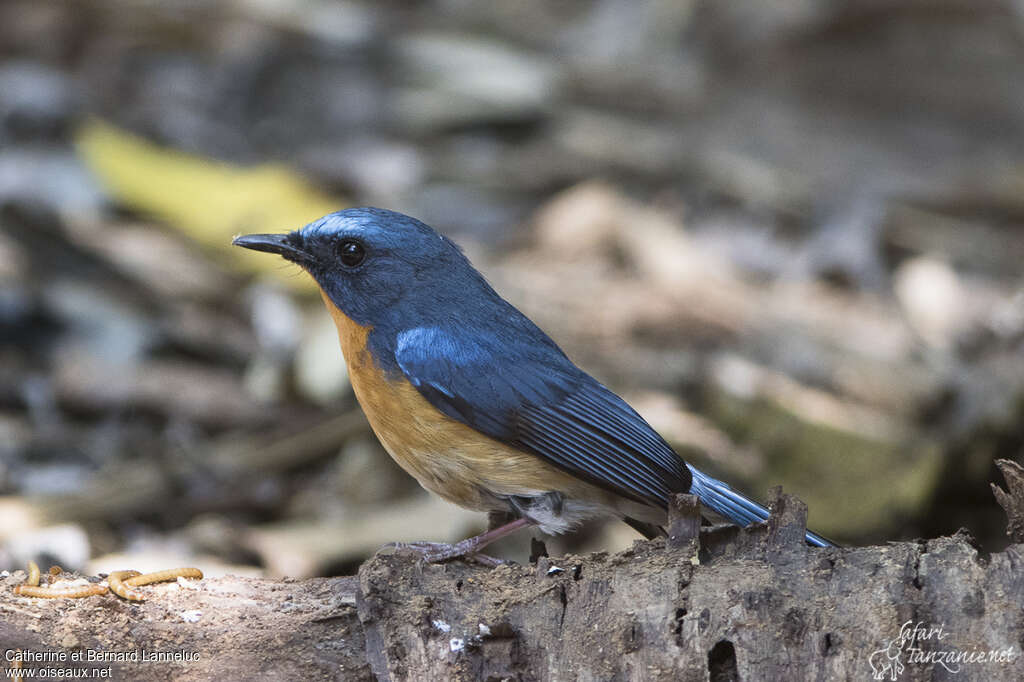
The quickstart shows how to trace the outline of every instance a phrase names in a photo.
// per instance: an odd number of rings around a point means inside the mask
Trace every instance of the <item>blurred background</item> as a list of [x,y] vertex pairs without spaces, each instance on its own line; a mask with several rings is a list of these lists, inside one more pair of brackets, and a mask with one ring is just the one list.
[[[487,520],[428,496],[381,451],[353,399],[332,325],[306,275],[277,259],[228,246],[234,233],[286,231],[347,205],[379,205],[415,215],[458,241],[496,288],[549,332],[579,364],[621,393],[689,460],[761,499],[778,483],[808,503],[813,528],[852,545],[933,536],[967,526],[987,550],[1002,547],[1004,520],[989,491],[997,456],[1021,460],[1024,421],[1024,4],[1010,0],[782,0],[571,0],[367,2],[315,0],[86,0],[5,0],[0,6],[0,568],[20,568],[28,558],[90,572],[197,564],[207,572],[303,576],[348,573],[386,541],[459,539],[482,529]],[[625,548],[639,536],[620,523],[548,542],[551,552]],[[494,550],[525,561],[529,533]]]

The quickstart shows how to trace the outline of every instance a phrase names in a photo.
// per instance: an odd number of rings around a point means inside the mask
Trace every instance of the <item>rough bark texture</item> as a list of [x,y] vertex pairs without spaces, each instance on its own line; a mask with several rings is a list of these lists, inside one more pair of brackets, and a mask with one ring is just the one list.
[[1000,459],[995,462],[1006,480],[1008,490],[1006,492],[994,483],[991,485],[994,496],[1007,515],[1007,534],[1012,542],[1019,543],[1024,543],[1024,467],[1017,463],[1010,460]]
[[[164,584],[144,604],[126,604],[109,595],[77,601],[15,598],[10,589],[24,577],[17,573],[5,580],[0,599],[0,648],[73,652],[95,650],[199,653],[199,660],[177,663],[115,663],[115,678],[203,680],[251,678],[342,679],[589,680],[593,679],[714,680],[870,679],[876,669],[891,679],[1021,679],[1024,635],[1024,545],[982,558],[967,535],[862,548],[813,549],[802,543],[806,509],[797,499],[777,493],[770,523],[745,530],[720,526],[701,533],[699,554],[688,544],[668,547],[664,539],[638,543],[625,553],[541,558],[533,565],[504,565],[491,569],[459,562],[428,566],[409,553],[378,554],[361,567],[358,577],[277,582],[231,578],[205,580],[192,590]],[[926,652],[1007,652],[1002,661],[943,665],[911,661],[914,647]],[[926,629],[899,643],[907,623]],[[193,611],[200,611],[198,622],[187,622]]]

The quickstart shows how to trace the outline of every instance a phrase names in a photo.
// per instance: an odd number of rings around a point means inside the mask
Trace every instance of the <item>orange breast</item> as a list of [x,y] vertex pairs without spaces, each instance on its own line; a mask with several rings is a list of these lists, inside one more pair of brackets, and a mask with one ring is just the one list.
[[372,328],[359,325],[345,315],[321,292],[326,305],[336,324],[354,392],[374,431],[385,448],[401,467],[417,479],[423,487],[460,506],[478,510],[505,509],[501,496],[517,495],[532,496],[551,491],[561,492],[568,497],[587,499],[606,498],[606,493],[548,464],[538,457],[506,445],[440,413],[404,377],[389,380],[372,357],[367,347],[367,338]]

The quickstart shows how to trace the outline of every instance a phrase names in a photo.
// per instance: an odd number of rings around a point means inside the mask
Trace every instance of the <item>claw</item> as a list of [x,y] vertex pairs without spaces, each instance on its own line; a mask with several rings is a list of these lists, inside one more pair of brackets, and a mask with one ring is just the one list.
[[409,550],[419,553],[427,563],[439,563],[449,560],[459,558],[493,568],[506,562],[502,560],[488,555],[472,552],[460,554],[458,546],[453,544],[422,541],[412,542],[394,542],[383,545],[381,549],[394,551]]
[[481,534],[453,544],[430,542],[396,542],[385,545],[382,549],[390,549],[395,550],[408,549],[419,552],[427,562],[436,563],[460,557],[493,567],[503,563],[500,559],[477,553],[479,550],[496,540],[520,529],[535,524],[531,520],[524,518],[518,518],[504,525]]

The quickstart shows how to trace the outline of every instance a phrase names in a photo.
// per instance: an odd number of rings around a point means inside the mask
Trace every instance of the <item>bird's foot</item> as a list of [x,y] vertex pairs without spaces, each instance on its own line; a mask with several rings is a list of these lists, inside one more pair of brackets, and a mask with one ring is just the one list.
[[415,542],[395,542],[384,545],[382,549],[398,551],[399,550],[411,550],[419,553],[427,563],[438,563],[456,558],[462,558],[489,567],[494,567],[506,563],[502,560],[488,555],[475,552],[466,552],[459,542],[455,544],[421,541]]
[[480,534],[453,544],[428,542],[394,543],[385,546],[397,549],[410,549],[421,553],[424,559],[432,564],[459,557],[493,567],[502,564],[501,560],[479,553],[479,551],[491,543],[520,529],[535,524],[531,520],[524,518],[518,518],[508,523]]

